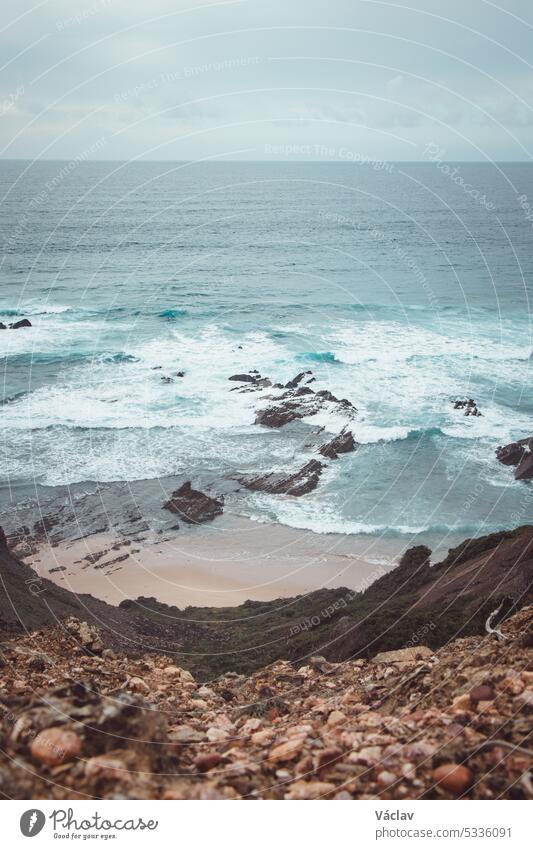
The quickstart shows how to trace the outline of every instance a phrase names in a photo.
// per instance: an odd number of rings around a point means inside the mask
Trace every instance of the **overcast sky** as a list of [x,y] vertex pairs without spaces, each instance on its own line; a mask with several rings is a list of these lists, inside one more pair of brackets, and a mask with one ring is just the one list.
[[443,160],[530,160],[533,154],[533,0],[394,0],[235,0],[33,0],[2,0],[0,15],[2,50],[0,57],[0,157],[7,158],[178,159],[211,157],[242,159],[423,159],[428,144],[438,145]]

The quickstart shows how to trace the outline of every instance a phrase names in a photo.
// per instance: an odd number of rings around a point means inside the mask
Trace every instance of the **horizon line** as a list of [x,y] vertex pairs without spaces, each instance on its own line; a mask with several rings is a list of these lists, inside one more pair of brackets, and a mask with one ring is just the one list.
[[[103,159],[83,158],[78,164],[91,163],[123,163],[127,164],[160,163],[217,164],[279,164],[284,163],[329,164],[355,166],[368,166],[373,167],[378,163],[391,164],[414,164],[437,165],[442,163],[455,164],[480,164],[488,165],[511,164],[533,164],[533,159],[505,159],[483,160],[455,159],[430,160],[424,159],[400,160],[368,157],[367,161],[355,161],[323,158],[319,159],[302,159],[298,158],[282,159],[219,159],[206,157],[198,159],[125,159],[121,158]],[[30,157],[0,157],[0,162],[29,162],[33,163],[48,162],[65,162],[78,161],[79,154],[71,157],[34,158]]]

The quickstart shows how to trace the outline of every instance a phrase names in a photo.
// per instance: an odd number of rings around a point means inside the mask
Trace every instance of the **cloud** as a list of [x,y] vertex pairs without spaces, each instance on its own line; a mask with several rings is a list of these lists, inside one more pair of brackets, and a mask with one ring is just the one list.
[[456,158],[528,158],[533,142],[533,9],[528,1],[508,0],[505,10],[483,0],[423,0],[328,0],[240,0],[233,2],[198,0],[154,0],[149,5],[139,0],[83,0],[76,4],[61,0],[35,5],[34,0],[4,0],[1,15],[5,60],[0,91],[0,156],[73,158],[80,146],[85,149],[105,131],[108,143],[101,156],[123,158],[150,156],[159,139],[163,157],[181,159],[228,154],[235,149],[249,148],[253,159],[266,142],[348,145],[370,156],[392,159],[418,159],[429,140],[440,143]]

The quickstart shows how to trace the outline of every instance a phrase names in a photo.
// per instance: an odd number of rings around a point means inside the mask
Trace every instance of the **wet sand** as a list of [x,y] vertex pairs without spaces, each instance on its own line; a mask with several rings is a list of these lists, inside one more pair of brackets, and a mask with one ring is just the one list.
[[367,536],[323,535],[275,524],[262,524],[243,518],[225,515],[210,524],[160,537],[154,534],[141,541],[126,542],[107,533],[94,534],[78,541],[64,541],[55,546],[46,545],[29,561],[38,573],[77,593],[89,593],[112,604],[119,604],[123,599],[146,596],[179,606],[231,606],[240,604],[248,599],[267,600],[310,592],[319,588],[345,586],[353,590],[362,590],[395,566],[405,549],[420,542],[410,539],[400,540]]

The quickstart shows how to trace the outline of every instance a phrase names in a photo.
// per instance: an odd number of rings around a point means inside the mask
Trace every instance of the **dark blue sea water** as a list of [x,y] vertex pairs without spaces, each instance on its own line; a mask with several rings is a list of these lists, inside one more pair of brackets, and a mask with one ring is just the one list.
[[[30,163],[0,162],[0,240],[3,246],[0,322],[28,316],[32,329],[0,331],[3,403],[0,409],[2,481],[13,486],[31,481],[51,485],[88,481],[140,480],[182,474],[216,484],[245,472],[297,467],[310,458],[306,437],[320,426],[335,434],[346,422],[327,411],[294,426],[272,431],[253,424],[258,396],[230,391],[229,375],[254,368],[282,383],[303,369],[313,369],[318,385],[352,401],[359,410],[351,429],[362,447],[329,465],[317,490],[299,499],[240,492],[230,495],[226,510],[322,532],[410,534],[427,530],[481,533],[530,520],[529,484],[514,482],[512,471],[494,461],[495,447],[533,432],[530,297],[533,277],[533,227],[523,195],[533,204],[533,165],[459,164],[454,176],[435,164],[364,165],[325,163]],[[454,398],[475,398],[483,416],[472,419],[453,409]],[[186,376],[165,383],[180,369]]]

